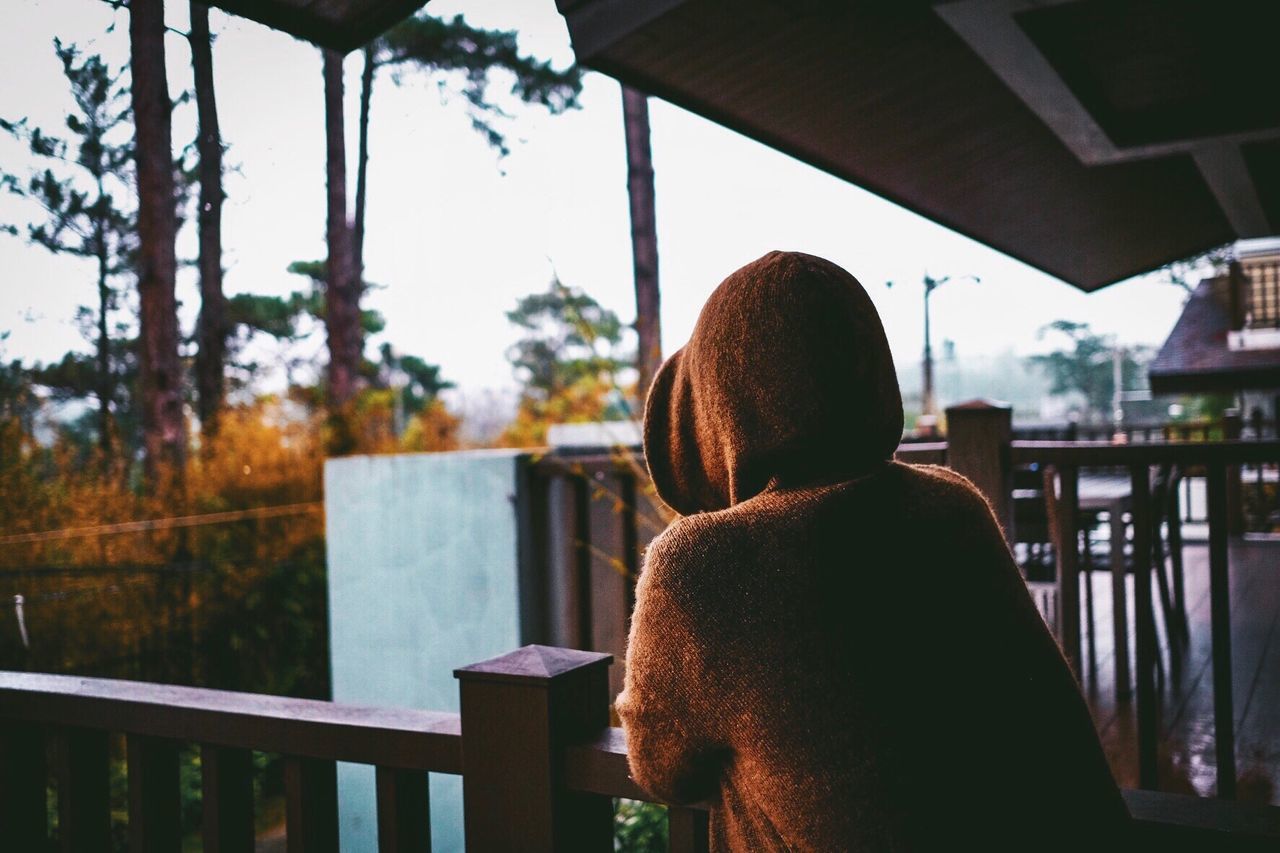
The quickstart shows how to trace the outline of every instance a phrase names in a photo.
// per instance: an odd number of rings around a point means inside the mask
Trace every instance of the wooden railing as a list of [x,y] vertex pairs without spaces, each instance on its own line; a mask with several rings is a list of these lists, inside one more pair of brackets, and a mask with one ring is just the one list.
[[[1128,445],[1039,442],[1014,442],[1011,447],[1010,464],[1048,466],[1056,470],[1061,495],[1059,512],[1058,629],[1064,652],[1079,673],[1081,669],[1080,625],[1077,548],[1061,546],[1078,540],[1077,482],[1081,467],[1125,468],[1130,474],[1133,527],[1132,567],[1136,616],[1134,677],[1136,684],[1139,773],[1140,787],[1155,789],[1158,775],[1158,698],[1156,694],[1157,651],[1153,604],[1155,569],[1151,542],[1152,528],[1151,469],[1156,466],[1202,467],[1206,472],[1209,536],[1209,586],[1214,708],[1214,727],[1218,797],[1234,798],[1236,777],[1228,555],[1230,482],[1239,478],[1239,465],[1259,465],[1280,459],[1280,441],[1217,441],[1198,443],[1153,443]],[[1117,678],[1129,679],[1117,666]]]
[[[139,853],[180,849],[177,749],[187,743],[199,744],[202,753],[203,849],[208,853],[251,852],[254,842],[250,750],[272,751],[285,755],[287,846],[291,853],[338,850],[334,761],[376,765],[379,850],[416,853],[430,849],[427,773],[462,774],[466,849],[481,851],[612,851],[612,798],[649,799],[628,775],[625,736],[608,725],[607,655],[541,646],[529,646],[458,671],[461,714],[365,707],[124,681],[0,672],[0,825],[5,849],[34,851],[46,848],[46,791],[50,774],[56,782],[60,849],[86,853],[110,850],[107,780],[108,734],[123,733],[127,739],[130,850]],[[1132,842],[1138,850],[1158,841],[1162,850],[1273,850],[1280,841],[1280,809],[1145,792],[1124,792],[1139,834]],[[669,808],[669,849],[677,853],[708,850],[708,805]],[[46,741],[53,742],[53,768],[46,767]],[[993,810],[999,810],[999,791],[992,791]]]

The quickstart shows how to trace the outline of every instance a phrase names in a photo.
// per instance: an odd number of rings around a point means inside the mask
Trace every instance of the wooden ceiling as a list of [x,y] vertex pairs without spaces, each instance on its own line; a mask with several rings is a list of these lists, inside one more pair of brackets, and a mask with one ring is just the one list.
[[344,53],[357,48],[424,5],[427,0],[209,0],[210,5],[283,31],[321,46],[336,49]]
[[1269,4],[1235,0],[980,0],[868,2],[840,0],[559,0],[579,61],[791,154],[1089,291],[1239,238],[1280,233],[1280,65],[1274,61],[1274,15]]

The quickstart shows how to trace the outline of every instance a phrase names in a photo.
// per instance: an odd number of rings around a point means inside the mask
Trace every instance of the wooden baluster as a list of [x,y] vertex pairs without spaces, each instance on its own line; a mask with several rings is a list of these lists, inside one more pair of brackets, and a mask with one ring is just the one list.
[[[1227,466],[1225,486],[1226,492],[1225,505],[1226,511],[1227,533],[1233,535],[1240,535],[1246,532],[1246,521],[1244,513],[1242,466],[1237,464]],[[1241,438],[1243,421],[1238,409],[1230,409],[1223,415],[1223,438],[1229,440],[1237,440]]]
[[378,834],[378,853],[429,853],[431,847],[428,773],[379,766],[376,771]]
[[286,791],[286,828],[288,853],[338,853],[338,835],[336,765],[334,761],[288,755],[285,760],[284,774]]
[[1229,511],[1228,507],[1229,469],[1224,464],[1216,462],[1208,466],[1207,491],[1209,538],[1211,630],[1213,666],[1215,743],[1217,770],[1217,797],[1234,800],[1236,793],[1236,777],[1230,608],[1228,535],[1229,531]]
[[1136,683],[1139,772],[1139,787],[1154,791],[1158,786],[1158,698],[1155,681],[1158,649],[1153,610],[1152,589],[1151,511],[1149,473],[1147,465],[1136,465],[1131,469],[1133,529],[1133,559],[1136,636]]
[[45,742],[43,730],[36,725],[24,723],[10,723],[4,726],[0,741],[0,829],[6,846],[11,845],[14,850],[41,850],[45,848],[47,828]]
[[549,635],[554,646],[584,648],[589,644],[589,622],[583,619],[589,619],[589,597],[583,594],[589,588],[585,580],[585,520],[586,486],[582,478],[558,472],[551,475],[547,488],[547,567],[549,598]]
[[180,800],[177,744],[173,741],[130,734],[127,739],[130,853],[179,853],[181,846]]
[[203,853],[253,853],[255,839],[253,816],[253,777],[252,754],[249,750],[230,748],[204,744],[201,750],[203,833]]
[[709,853],[709,813],[700,810],[671,806],[668,810],[669,830],[669,853]]
[[74,728],[59,731],[55,737],[56,775],[58,794],[58,819],[60,846],[64,853],[108,853],[111,849],[111,833],[108,776],[108,740],[105,732]]
[[[631,555],[625,527],[625,510],[622,499],[622,484],[619,478],[604,471],[596,471],[587,486],[592,492],[589,508],[591,622],[590,626],[591,650],[611,654],[621,663],[625,658],[632,593]],[[610,697],[616,696],[622,689],[623,665],[611,669],[609,683]]]
[[1057,554],[1058,613],[1057,623],[1059,638],[1064,654],[1078,680],[1082,680],[1080,614],[1078,504],[1078,470],[1073,466],[1062,466],[1057,474],[1061,484],[1061,496],[1054,494],[1055,484],[1052,469],[1046,469],[1044,484],[1046,503],[1053,528],[1054,544]]
[[566,791],[563,785],[562,753],[567,745],[599,733],[608,724],[609,704],[607,669],[612,657],[604,654],[541,646],[526,646],[511,653],[454,671],[459,683],[464,764],[464,828],[468,851],[612,851],[612,805],[610,797]]

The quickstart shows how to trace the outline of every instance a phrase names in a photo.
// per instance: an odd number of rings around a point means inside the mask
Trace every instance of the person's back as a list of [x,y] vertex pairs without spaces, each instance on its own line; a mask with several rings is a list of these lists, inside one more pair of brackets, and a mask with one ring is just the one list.
[[966,480],[944,469],[890,462],[901,432],[901,404],[891,358],[875,311],[857,282],[837,267],[810,256],[774,253],[732,275],[709,300],[689,345],[665,364],[650,392],[645,423],[646,455],[660,496],[683,515],[651,545],[640,582],[619,712],[627,731],[633,776],[651,792],[672,802],[712,801],[713,847],[736,850],[944,849],[975,841],[984,849],[1110,847],[1128,820],[1078,688],[1032,604],[987,504]]

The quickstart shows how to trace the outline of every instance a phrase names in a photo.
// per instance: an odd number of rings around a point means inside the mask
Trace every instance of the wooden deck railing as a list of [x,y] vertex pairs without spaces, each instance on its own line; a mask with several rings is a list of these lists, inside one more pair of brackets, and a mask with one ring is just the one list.
[[[203,836],[205,853],[251,852],[254,843],[250,750],[274,751],[286,756],[287,846],[292,853],[338,850],[334,761],[376,765],[379,850],[414,853],[430,850],[427,773],[462,774],[466,849],[481,851],[612,851],[612,797],[649,798],[628,775],[625,737],[608,725],[607,655],[532,645],[458,670],[461,714],[373,708],[133,682],[0,672],[0,822],[5,850],[46,849],[46,788],[51,774],[56,782],[60,848],[78,853],[110,850],[107,734],[123,733],[127,739],[130,850],[139,853],[180,849],[177,749],[192,742],[202,748]],[[1273,851],[1280,842],[1280,809],[1145,792],[1125,792],[1140,834],[1133,846],[1163,850]],[[707,851],[708,805],[669,808],[670,851]],[[54,743],[52,769],[46,766],[46,741]],[[999,791],[992,791],[993,812],[999,813]]]
[[[1081,662],[1077,548],[1061,546],[1078,541],[1077,483],[1081,467],[1126,469],[1130,475],[1133,537],[1132,560],[1136,621],[1134,674],[1136,685],[1139,770],[1140,787],[1153,790],[1158,784],[1158,697],[1156,693],[1157,648],[1153,599],[1157,579],[1151,537],[1154,531],[1151,469],[1164,465],[1205,470],[1209,536],[1209,584],[1217,795],[1226,799],[1235,797],[1236,781],[1228,548],[1231,505],[1238,500],[1239,468],[1244,465],[1260,465],[1280,460],[1280,441],[1249,441],[1234,440],[1187,443],[1157,442],[1124,445],[1071,442],[1013,442],[1008,457],[1010,465],[1036,465],[1055,469],[1060,490],[1059,509],[1058,631],[1065,655],[1079,673]],[[1128,681],[1128,673],[1117,668],[1117,677]],[[1236,483],[1237,495],[1233,497],[1231,483]]]

